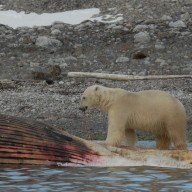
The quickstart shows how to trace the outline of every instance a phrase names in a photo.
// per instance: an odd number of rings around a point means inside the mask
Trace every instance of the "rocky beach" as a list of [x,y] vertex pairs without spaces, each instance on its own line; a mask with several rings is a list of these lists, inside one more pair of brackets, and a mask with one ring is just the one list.
[[[94,84],[99,84],[111,87],[119,87],[131,91],[137,91],[151,89],[158,89],[166,91],[178,98],[184,105],[186,109],[188,117],[188,128],[187,133],[188,141],[192,141],[192,78],[183,78],[159,80],[143,80],[121,81],[103,80],[91,78],[67,78],[64,74],[71,71],[104,73],[147,76],[148,75],[192,75],[192,0],[164,0],[160,1],[154,0],[101,0],[94,1],[80,0],[74,0],[70,1],[62,0],[55,1],[49,0],[0,0],[0,11],[5,10],[14,10],[18,12],[23,11],[28,14],[34,12],[39,14],[60,12],[80,9],[97,8],[101,11],[90,20],[86,20],[79,24],[73,25],[64,23],[60,21],[55,21],[52,25],[46,26],[23,27],[13,28],[7,25],[0,24],[0,99],[1,113],[16,116],[29,118],[51,124],[60,129],[65,130],[75,135],[85,138],[85,137],[90,130],[92,139],[105,139],[107,130],[107,118],[105,114],[97,110],[91,110],[86,114],[88,122],[85,122],[84,114],[79,110],[79,104],[80,96],[87,86]],[[139,133],[141,139],[153,139],[150,134]],[[100,17],[100,21],[93,19]]]

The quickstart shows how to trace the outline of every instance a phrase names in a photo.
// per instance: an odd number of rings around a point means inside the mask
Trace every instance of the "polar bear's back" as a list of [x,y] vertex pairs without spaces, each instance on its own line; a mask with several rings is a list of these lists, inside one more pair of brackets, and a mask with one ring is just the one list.
[[170,109],[172,114],[174,110],[185,111],[183,104],[176,98],[166,92],[158,90],[145,90],[147,91],[142,91],[135,93],[138,97],[138,99],[139,103],[137,104],[148,106],[152,108],[154,108],[159,111],[164,111],[166,114]]
[[[139,127],[143,130],[148,129],[149,129],[149,127],[155,131],[152,127],[156,127],[156,131],[158,129],[157,125],[161,126],[158,128],[161,128],[167,124],[175,122],[175,124],[179,124],[181,123],[185,128],[186,116],[185,109],[181,102],[177,99],[169,94],[163,91],[157,90],[148,90],[137,92],[125,92],[118,89],[117,88],[118,96],[116,101],[114,104],[114,108],[118,108],[120,112],[121,110],[121,114],[125,114],[125,115],[129,121],[129,122],[133,122],[133,124],[134,128]],[[130,117],[132,119],[138,119],[136,120],[130,121]]]

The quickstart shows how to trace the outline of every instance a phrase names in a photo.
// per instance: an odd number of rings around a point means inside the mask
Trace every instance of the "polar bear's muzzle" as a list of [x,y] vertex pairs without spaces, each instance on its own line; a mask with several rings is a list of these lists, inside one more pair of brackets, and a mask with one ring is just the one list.
[[84,107],[79,107],[79,111],[80,110],[84,112],[89,108],[86,106]]

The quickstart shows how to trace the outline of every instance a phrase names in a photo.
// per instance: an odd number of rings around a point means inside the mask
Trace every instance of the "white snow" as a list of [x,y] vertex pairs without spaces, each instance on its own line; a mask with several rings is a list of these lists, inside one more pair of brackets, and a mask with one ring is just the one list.
[[100,12],[101,11],[97,8],[89,8],[91,9],[86,9],[67,11],[63,12],[51,13],[45,13],[41,14],[31,13],[27,14],[23,11],[18,13],[18,12],[12,10],[6,11],[0,11],[0,24],[8,25],[9,26],[13,28],[24,27],[44,26],[48,26],[55,22],[61,22],[73,25],[78,24],[86,20],[90,20],[92,21],[97,20],[103,22],[107,22],[111,23],[112,22],[116,22],[122,19],[122,15],[118,15],[114,16],[110,15],[97,16]]

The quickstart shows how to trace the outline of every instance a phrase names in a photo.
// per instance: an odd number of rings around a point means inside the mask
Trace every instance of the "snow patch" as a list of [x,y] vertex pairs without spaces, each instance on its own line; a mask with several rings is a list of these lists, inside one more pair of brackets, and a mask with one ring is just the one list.
[[[102,22],[109,23],[116,22],[123,19],[121,14],[119,15],[106,15],[98,16],[99,12],[101,11],[97,8],[89,8],[91,9],[86,9],[67,11],[63,12],[51,13],[47,13],[39,14],[33,13],[27,14],[23,11],[18,13],[18,12],[12,10],[6,11],[0,11],[0,25],[1,24],[7,25],[13,28],[24,27],[44,26],[48,26],[54,23],[55,22],[61,22],[73,25],[79,24],[84,21],[88,20],[92,21],[96,20]],[[1,4],[0,6],[0,10],[1,10]]]

